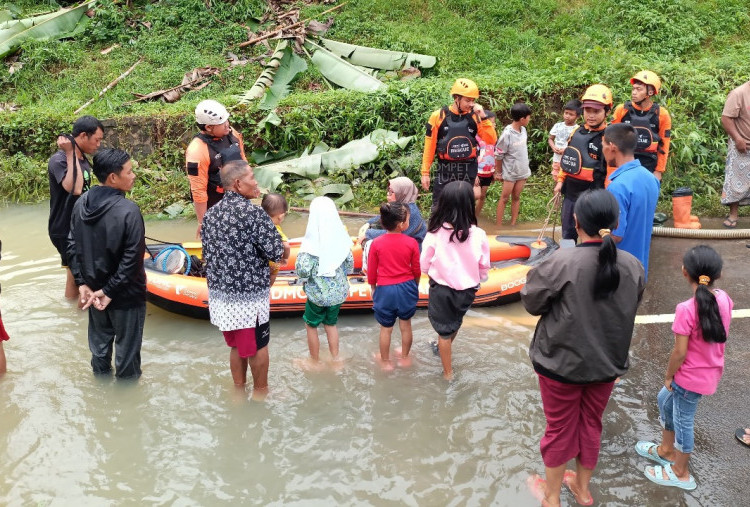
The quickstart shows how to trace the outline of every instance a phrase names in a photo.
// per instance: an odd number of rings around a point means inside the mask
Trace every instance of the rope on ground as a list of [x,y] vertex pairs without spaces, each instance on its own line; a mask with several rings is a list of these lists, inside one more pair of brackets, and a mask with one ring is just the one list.
[[544,223],[541,228],[539,235],[537,239],[537,243],[541,242],[547,231],[551,219],[554,218],[553,222],[552,231],[552,236],[554,240],[554,238],[557,216],[560,208],[561,200],[561,194],[556,194],[548,201],[547,206],[548,213]]

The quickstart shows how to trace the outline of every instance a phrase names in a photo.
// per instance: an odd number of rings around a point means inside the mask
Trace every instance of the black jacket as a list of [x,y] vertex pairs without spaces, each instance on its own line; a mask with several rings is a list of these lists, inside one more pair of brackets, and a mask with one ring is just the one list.
[[126,198],[121,191],[105,186],[95,186],[81,196],[73,208],[67,251],[70,268],[78,286],[86,284],[94,291],[101,289],[112,301],[109,306],[113,308],[129,308],[144,305],[146,296],[146,277],[144,267],[145,239],[145,229],[142,215],[137,205]]

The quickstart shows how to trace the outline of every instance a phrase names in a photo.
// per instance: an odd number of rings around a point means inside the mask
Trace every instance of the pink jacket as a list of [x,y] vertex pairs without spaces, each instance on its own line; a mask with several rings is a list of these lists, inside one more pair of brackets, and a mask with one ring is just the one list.
[[450,225],[446,223],[437,233],[428,232],[423,242],[420,260],[421,270],[437,283],[458,290],[462,290],[478,286],[483,281],[487,279],[490,263],[489,245],[485,231],[476,226],[471,226],[469,239],[462,243],[457,240],[450,242],[449,238],[453,231]]

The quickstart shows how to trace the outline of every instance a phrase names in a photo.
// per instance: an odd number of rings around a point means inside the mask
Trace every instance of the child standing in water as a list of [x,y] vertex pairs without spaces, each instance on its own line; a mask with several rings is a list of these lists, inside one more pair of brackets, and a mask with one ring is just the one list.
[[284,219],[288,211],[288,203],[283,195],[276,193],[269,193],[262,198],[261,205],[263,209],[270,217],[281,237],[284,248],[284,252],[282,258],[279,262],[269,261],[270,273],[270,285],[273,286],[281,266],[285,265],[288,261],[290,253],[290,245],[287,237],[280,226]]
[[472,186],[465,182],[454,181],[446,185],[436,204],[436,208],[430,219],[420,258],[421,270],[430,276],[428,317],[433,328],[438,334],[438,350],[443,367],[444,379],[451,380],[453,376],[452,363],[452,343],[461,327],[464,315],[473,302],[480,282],[486,280],[490,267],[489,244],[485,232],[477,226]]
[[692,298],[677,305],[672,329],[675,336],[675,344],[669,359],[663,386],[657,397],[662,427],[661,445],[640,440],[635,446],[638,454],[660,464],[646,467],[644,473],[648,479],[660,485],[677,487],[686,490],[694,490],[697,486],[694,477],[689,473],[688,464],[694,445],[694,418],[698,403],[701,397],[715,392],[723,372],[725,344],[728,336],[733,302],[726,292],[712,286],[721,275],[723,261],[717,252],[709,246],[699,245],[688,251],[683,258],[682,273],[690,285],[694,294]]
[[505,127],[497,143],[495,150],[496,165],[495,172],[495,179],[502,180],[503,184],[501,197],[497,206],[497,217],[496,222],[499,227],[502,223],[507,203],[511,200],[511,218],[510,225],[515,227],[520,210],[520,196],[527,180],[531,175],[529,163],[526,127],[530,121],[531,111],[530,107],[524,103],[515,103],[510,110],[513,122]]
[[563,121],[554,124],[549,134],[548,143],[553,151],[552,173],[553,179],[556,183],[560,168],[560,162],[564,151],[568,144],[568,140],[575,129],[578,126],[577,121],[580,116],[581,100],[574,99],[565,104],[563,112]]
[[401,364],[406,365],[412,343],[411,319],[415,313],[419,295],[418,286],[421,275],[419,247],[415,239],[403,233],[409,226],[409,207],[398,202],[389,202],[380,206],[381,224],[389,232],[374,239],[369,249],[367,278],[373,293],[373,308],[376,319],[381,326],[379,342],[381,363],[384,369],[393,369],[390,359],[391,336],[396,319],[398,319],[402,340],[400,355]]
[[295,269],[299,278],[304,280],[304,288],[307,298],[303,319],[306,325],[307,338],[310,356],[313,362],[318,363],[320,345],[317,327],[322,323],[325,329],[332,360],[337,360],[339,352],[339,337],[336,325],[339,311],[342,304],[348,296],[349,286],[347,275],[353,268],[352,241],[338,214],[334,203],[329,197],[322,196],[314,198],[310,205],[310,214],[305,235],[300,246],[296,261]]

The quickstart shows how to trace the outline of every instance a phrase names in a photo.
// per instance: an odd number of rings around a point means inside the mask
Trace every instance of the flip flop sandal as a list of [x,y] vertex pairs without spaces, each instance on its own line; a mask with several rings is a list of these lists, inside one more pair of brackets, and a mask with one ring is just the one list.
[[576,473],[571,470],[566,470],[564,473],[563,483],[573,496],[576,502],[580,505],[585,506],[589,506],[594,504],[593,496],[586,502],[582,502],[577,494],[573,490],[570,485],[570,483],[575,481],[576,477]]
[[736,430],[735,435],[736,439],[745,446],[750,447],[750,443],[746,442],[743,438],[746,434],[745,430],[744,428],[740,428]]
[[668,465],[674,464],[674,462],[668,460],[660,456],[657,449],[658,445],[652,442],[644,441],[639,441],[635,446],[636,452],[641,456],[651,460],[663,466]]
[[728,217],[726,217],[722,224],[725,228],[729,228],[731,229],[736,228],[736,227],[738,220],[736,219],[731,219]]
[[[647,466],[644,470],[644,475],[651,481],[657,484],[665,486],[676,487],[688,491],[696,489],[697,485],[693,476],[689,475],[689,481],[683,481],[678,478],[673,471],[671,465],[660,466],[658,465],[653,467]],[[662,470],[666,473],[668,479],[664,479],[663,477]]]
[[546,480],[540,476],[535,474],[528,477],[526,482],[530,492],[531,492],[532,496],[540,502],[544,502],[545,498]]

